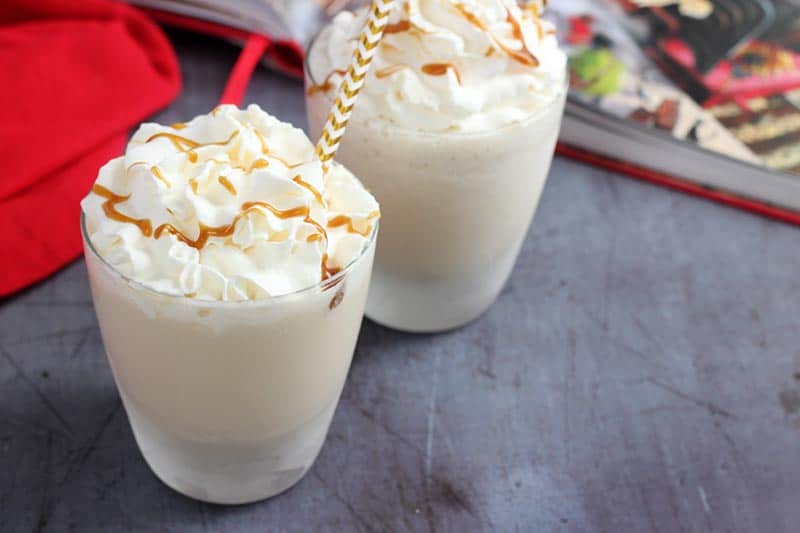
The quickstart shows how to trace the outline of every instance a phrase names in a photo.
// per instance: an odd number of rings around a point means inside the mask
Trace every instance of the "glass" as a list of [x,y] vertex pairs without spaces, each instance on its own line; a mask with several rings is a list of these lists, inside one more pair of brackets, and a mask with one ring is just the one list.
[[350,365],[364,311],[373,260],[378,224],[362,254],[340,273],[314,287],[266,300],[238,302],[206,301],[159,293],[124,277],[98,255],[89,240],[83,215],[81,221],[86,261],[95,308],[109,362],[139,448],[151,469],[165,484],[190,497],[214,503],[237,504],[261,500],[289,488],[303,477],[315,460],[324,441]]
[[[381,241],[377,249],[372,283],[365,315],[382,325],[413,332],[435,332],[459,327],[475,319],[491,306],[507,281],[537,207],[549,171],[562,118],[566,94],[566,81],[552,102],[523,121],[484,132],[424,132],[405,129],[378,118],[360,116],[358,103],[336,159],[356,173],[381,204],[382,222]],[[317,39],[309,45],[305,70],[307,113],[312,139],[323,129],[335,91],[309,91],[322,77],[311,72]]]

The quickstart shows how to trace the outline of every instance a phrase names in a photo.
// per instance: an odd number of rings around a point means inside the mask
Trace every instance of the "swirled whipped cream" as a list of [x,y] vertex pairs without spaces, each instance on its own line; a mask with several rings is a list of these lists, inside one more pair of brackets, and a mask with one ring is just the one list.
[[89,237],[97,253],[122,274],[159,292],[211,300],[249,300],[281,295],[315,285],[356,260],[367,246],[380,211],[377,202],[345,168],[334,164],[325,177],[311,142],[302,131],[274,118],[254,104],[244,110],[224,105],[187,123],[168,126],[144,123],[131,139],[124,156],[112,160],[103,167],[91,192],[81,203]]
[[[521,9],[514,0],[403,0],[393,13],[355,111],[366,120],[377,117],[405,128],[424,131],[484,131],[522,120],[551,102],[565,88],[566,56],[558,47],[553,26],[539,17],[543,2],[533,2]],[[310,94],[335,91],[339,85],[366,17],[366,10],[355,12],[341,12],[322,32],[310,52],[310,70],[315,84],[309,90]]]

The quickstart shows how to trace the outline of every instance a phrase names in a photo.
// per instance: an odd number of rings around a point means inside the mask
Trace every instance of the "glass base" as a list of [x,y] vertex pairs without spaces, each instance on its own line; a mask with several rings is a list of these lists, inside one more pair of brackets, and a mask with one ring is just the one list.
[[384,326],[403,331],[415,333],[433,333],[459,328],[478,318],[494,303],[507,280],[515,263],[519,247],[515,247],[491,264],[476,271],[438,277],[430,276],[410,276],[383,268],[378,258],[375,264],[365,313],[368,318]]
[[215,504],[246,504],[266,499],[289,489],[305,475],[313,464],[324,442],[337,402],[335,401],[312,420],[287,434],[254,444],[207,442],[183,439],[164,430],[137,413],[135,408],[126,407],[137,443],[147,463],[156,476],[169,487],[188,497]]

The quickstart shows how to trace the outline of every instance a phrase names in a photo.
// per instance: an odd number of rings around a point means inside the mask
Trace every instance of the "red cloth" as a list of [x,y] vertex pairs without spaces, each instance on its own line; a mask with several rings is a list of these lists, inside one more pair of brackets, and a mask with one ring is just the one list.
[[110,0],[5,0],[0,6],[0,202],[0,296],[7,295],[49,275],[80,255],[79,202],[91,187],[100,166],[121,153],[130,129],[175,98],[180,90],[180,72],[174,52],[160,29],[138,10]]

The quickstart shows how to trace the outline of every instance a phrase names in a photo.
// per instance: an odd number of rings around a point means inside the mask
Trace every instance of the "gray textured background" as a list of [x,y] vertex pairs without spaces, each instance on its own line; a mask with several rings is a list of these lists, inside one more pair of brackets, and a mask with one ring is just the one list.
[[[140,457],[113,384],[96,325],[83,263],[78,262],[36,287],[0,303],[0,531],[226,530],[341,531],[798,531],[800,521],[800,229],[559,159],[555,163],[542,202],[512,279],[495,306],[474,325],[438,337],[400,334],[365,321],[352,370],[327,442],[312,472],[290,492],[265,503],[229,508],[199,503],[178,495],[157,481]],[[156,119],[170,123],[211,109],[237,53],[231,46],[174,33],[186,77],[183,97]],[[260,69],[247,99],[294,123],[305,124],[300,84]]]

